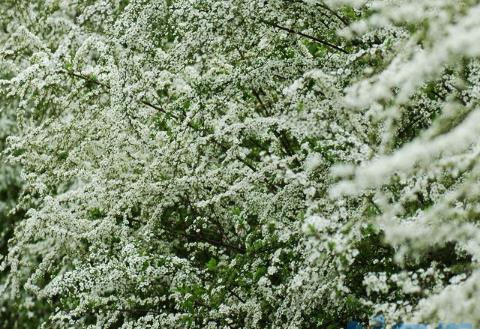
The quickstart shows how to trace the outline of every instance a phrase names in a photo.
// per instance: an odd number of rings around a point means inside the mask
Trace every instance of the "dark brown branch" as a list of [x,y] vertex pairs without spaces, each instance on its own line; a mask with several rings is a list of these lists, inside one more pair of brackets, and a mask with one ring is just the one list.
[[110,311],[115,311],[132,314],[144,313],[145,314],[162,314],[166,312],[164,312],[151,309],[146,309],[134,308],[130,309],[118,308],[120,309],[115,309]]
[[[274,130],[273,131],[274,135],[276,136],[279,141],[281,146],[286,154],[290,156],[294,156],[288,139],[283,132],[278,132]],[[253,94],[259,103],[264,113],[260,114],[266,117],[270,116],[270,113],[266,105],[263,101],[258,92],[255,88],[251,87],[252,94]],[[237,47],[237,51],[238,51],[242,60],[246,60],[241,50]],[[261,88],[260,91],[262,91]]]
[[247,302],[242,298],[232,289],[231,288],[230,286],[228,290],[229,292],[229,293],[235,297],[240,301],[243,303]]
[[[295,153],[292,148],[290,141],[286,135],[283,131],[280,131],[272,130],[274,134],[277,138],[279,140],[280,144],[283,149],[284,153],[289,156],[293,156],[296,154]],[[270,112],[268,111],[267,107],[263,101],[262,100],[258,92],[253,88],[252,87],[252,92],[260,104],[263,109],[265,116],[270,116]],[[293,160],[296,166],[300,166],[300,164],[297,159]]]
[[382,211],[374,201],[373,199],[373,195],[369,195],[371,196],[367,196],[367,199],[369,202],[375,209],[378,213],[378,214],[382,214]]
[[173,117],[174,118],[178,120],[180,118],[172,113],[167,112],[165,109],[157,105],[152,104],[149,102],[142,100],[141,99],[141,103],[156,110],[160,112],[162,112]]
[[332,14],[338,19],[346,26],[348,26],[350,23],[345,18],[340,15],[335,11],[328,7],[327,5],[320,3],[319,6],[324,9],[328,11]]
[[[60,72],[83,80],[87,82],[93,83],[109,90],[110,86],[95,79],[69,70],[61,70]],[[165,109],[158,105],[155,105],[149,102],[144,100],[140,100],[141,103],[160,112],[162,112],[173,117],[173,118],[178,119],[178,117],[172,113],[168,113]]]
[[111,89],[109,88],[111,87],[93,78],[86,76],[80,74],[69,70],[61,70],[58,72],[62,73],[67,74],[73,77],[75,77],[94,84],[99,85],[107,89]]
[[[111,87],[95,79],[67,70],[61,70],[60,72],[83,80],[103,87],[104,88],[109,89]],[[141,103],[160,112],[162,112],[172,117],[177,120],[179,120],[179,117],[173,114],[168,112],[163,108],[158,105],[155,105],[145,100],[141,100]],[[245,160],[238,156],[236,156],[237,161],[238,160],[255,172],[257,169]],[[221,147],[223,151],[226,151],[227,147],[215,140],[212,140],[213,142]],[[193,126],[194,125],[190,123],[187,125],[197,131],[197,128]]]
[[[350,24],[348,20],[340,15],[325,4],[320,2],[319,7],[320,7],[324,9],[333,15],[346,26]],[[307,4],[305,1],[301,0],[285,0],[285,3],[289,4],[292,3],[296,3],[303,4],[303,5]],[[325,26],[329,28],[329,26],[322,20],[319,21]],[[324,13],[320,13],[323,15],[329,17],[327,18],[331,18],[331,16],[328,16]]]
[[185,238],[189,242],[196,242],[207,243],[218,248],[222,248],[226,251],[231,252],[234,254],[245,254],[246,250],[244,246],[240,245],[233,245],[230,241],[226,241],[222,238],[215,236],[215,232],[211,231],[204,231],[198,234],[186,232],[187,227],[174,227],[171,225],[164,224],[160,227],[171,236],[175,236],[179,238]]
[[316,42],[324,45],[341,52],[347,54],[348,54],[348,51],[336,45],[322,39],[306,34],[302,32],[296,31],[290,28],[285,27],[277,24],[276,23],[267,21],[260,19],[261,22],[265,24],[276,28],[287,32],[301,36]]

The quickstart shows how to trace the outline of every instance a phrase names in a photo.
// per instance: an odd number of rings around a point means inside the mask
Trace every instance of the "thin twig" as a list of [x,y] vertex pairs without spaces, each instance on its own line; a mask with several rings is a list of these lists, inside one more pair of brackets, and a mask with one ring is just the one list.
[[[60,70],[61,73],[64,73],[69,75],[83,80],[103,87],[109,90],[110,90],[110,86],[95,79],[69,70]],[[172,113],[167,112],[165,109],[158,105],[155,105],[145,100],[140,100],[141,103],[160,112],[162,112],[166,114],[171,116],[176,119],[180,119],[177,116]]]
[[[69,70],[60,70],[60,72],[83,80],[89,82],[90,82],[108,89],[111,87],[97,80]],[[165,109],[158,105],[155,105],[145,100],[141,100],[141,103],[147,106],[172,117],[177,120],[181,119],[172,113],[166,111]],[[245,160],[238,156],[236,156],[236,159],[241,162],[253,171],[256,172],[256,168]],[[221,143],[215,140],[211,140],[216,144],[221,147],[225,152],[228,148]],[[193,124],[189,122],[188,126],[195,130],[198,130]]]
[[325,4],[320,3],[319,6],[324,9],[325,9],[331,13],[341,21],[345,26],[349,26],[350,23],[343,17],[337,13],[337,12],[333,10]]
[[294,34],[299,35],[306,38],[334,49],[343,53],[348,54],[349,52],[342,48],[336,45],[322,39],[306,34],[302,32],[296,31],[290,28],[285,27],[277,24],[273,22],[266,21],[262,19],[260,19],[261,22],[267,25],[272,26],[278,29]]

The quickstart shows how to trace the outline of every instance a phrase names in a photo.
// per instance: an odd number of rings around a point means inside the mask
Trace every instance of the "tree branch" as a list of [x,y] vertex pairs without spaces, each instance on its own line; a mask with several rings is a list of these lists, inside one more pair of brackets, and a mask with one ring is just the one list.
[[325,4],[324,3],[320,3],[319,6],[324,9],[328,11],[332,14],[338,19],[346,26],[349,26],[349,21],[340,15],[335,11],[333,10]]
[[[109,90],[110,90],[110,86],[95,79],[69,70],[60,70],[60,72],[71,76],[77,78],[81,79],[88,82],[93,83]],[[158,105],[155,105],[145,100],[140,100],[141,103],[160,112],[162,112],[166,114],[171,116],[176,119],[180,119],[178,117],[172,113],[167,112],[165,109]]]
[[276,28],[287,32],[301,36],[316,42],[324,45],[341,52],[346,54],[350,53],[349,52],[342,48],[336,45],[322,39],[306,34],[305,33],[293,30],[293,29],[278,25],[278,24],[260,19],[261,22],[265,24]]

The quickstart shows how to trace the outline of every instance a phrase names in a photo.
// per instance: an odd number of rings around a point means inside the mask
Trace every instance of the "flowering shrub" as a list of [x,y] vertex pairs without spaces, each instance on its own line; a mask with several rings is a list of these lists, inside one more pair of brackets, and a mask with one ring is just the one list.
[[382,313],[390,321],[480,323],[477,288],[480,272],[477,268],[480,238],[477,226],[480,169],[477,164],[480,128],[479,99],[480,6],[476,1],[430,0],[377,1],[253,0],[212,1],[208,0],[53,0],[0,2],[0,114],[2,159],[0,185],[2,270],[0,322],[11,328],[340,328],[353,318],[367,321],[371,314]]

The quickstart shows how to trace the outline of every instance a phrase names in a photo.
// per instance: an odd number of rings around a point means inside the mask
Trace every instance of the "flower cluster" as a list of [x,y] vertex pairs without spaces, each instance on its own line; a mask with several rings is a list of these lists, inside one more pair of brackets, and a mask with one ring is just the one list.
[[371,314],[382,312],[388,320],[441,321],[480,323],[477,296],[480,252],[478,162],[480,119],[477,102],[480,96],[480,5],[474,0],[331,1],[309,0],[95,0],[1,1],[0,6],[0,198],[1,302],[0,319],[8,328],[339,328],[352,319],[367,320]]

